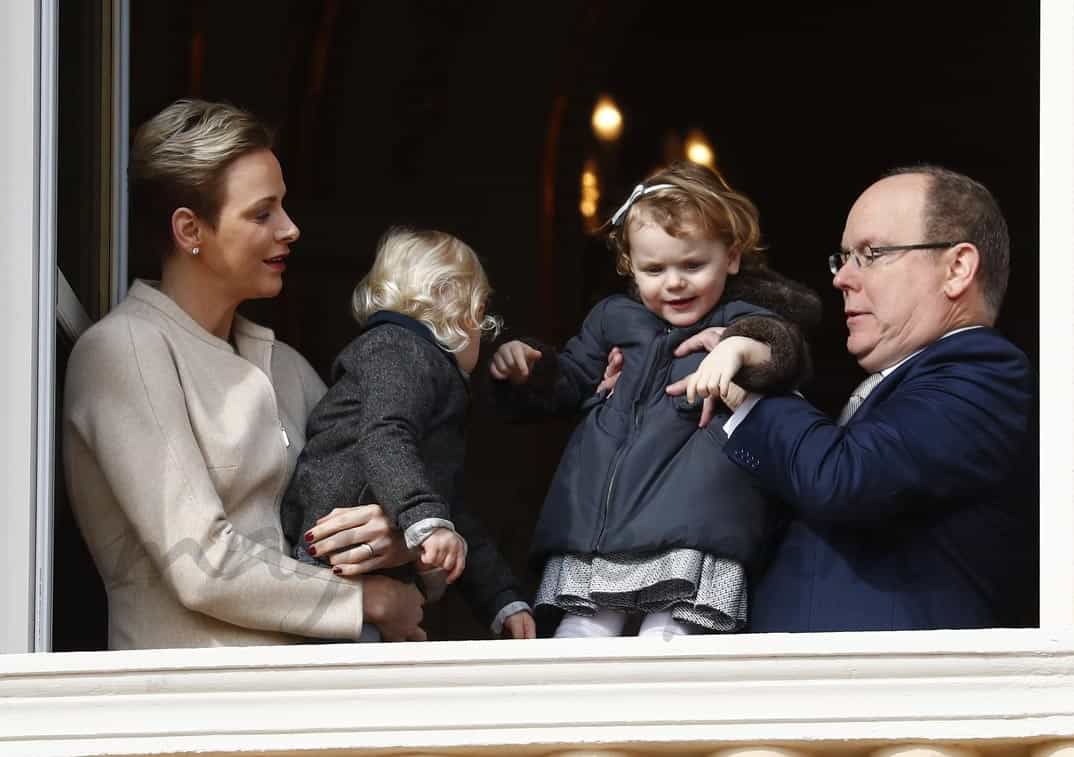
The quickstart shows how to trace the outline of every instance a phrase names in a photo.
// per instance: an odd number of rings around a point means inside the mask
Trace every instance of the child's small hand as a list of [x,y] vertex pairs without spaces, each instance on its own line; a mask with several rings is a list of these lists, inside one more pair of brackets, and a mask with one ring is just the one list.
[[528,381],[532,367],[541,356],[541,352],[518,340],[513,340],[500,346],[494,354],[490,366],[490,373],[496,380],[509,380],[515,384],[521,384]]
[[[731,382],[727,393],[722,397],[722,401],[730,410],[735,411],[745,400],[748,393],[736,383]],[[708,419],[704,419],[704,425],[708,423]]]
[[449,584],[458,579],[465,567],[465,550],[463,538],[449,528],[436,528],[421,544],[421,555],[419,566],[429,568],[441,568],[447,573],[446,580]]
[[[721,340],[714,349],[702,362],[697,370],[686,380],[686,395],[689,402],[693,403],[698,396],[705,398],[718,395],[726,404],[736,398],[731,391],[733,378],[744,365],[758,365],[771,359],[771,352],[768,346],[753,339],[737,336],[733,336]],[[743,391],[736,385],[736,395]],[[744,397],[737,397],[739,404]]]
[[536,631],[534,618],[529,611],[520,611],[511,615],[504,621],[503,628],[504,633],[514,639],[532,639],[536,638]]
[[743,349],[734,336],[720,342],[712,352],[704,358],[697,370],[687,378],[686,395],[688,401],[693,404],[698,397],[705,398],[712,396],[723,397],[727,392],[734,376],[743,365]]

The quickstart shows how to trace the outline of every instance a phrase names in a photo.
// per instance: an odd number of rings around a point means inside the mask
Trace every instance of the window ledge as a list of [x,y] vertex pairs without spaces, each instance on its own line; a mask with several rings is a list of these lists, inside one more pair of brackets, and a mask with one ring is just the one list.
[[1074,736],[1074,631],[987,630],[890,633],[712,636],[662,640],[617,639],[304,646],[0,656],[0,753],[25,755],[69,755],[283,751],[296,754],[395,748],[435,749],[482,746],[631,743],[666,745],[793,742],[945,740],[1019,740]]

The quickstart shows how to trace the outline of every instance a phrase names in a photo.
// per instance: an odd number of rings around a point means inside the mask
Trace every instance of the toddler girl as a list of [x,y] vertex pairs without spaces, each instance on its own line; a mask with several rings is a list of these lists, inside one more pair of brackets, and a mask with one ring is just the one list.
[[[307,530],[336,507],[377,502],[403,532],[408,546],[421,548],[420,583],[431,600],[455,579],[472,609],[498,634],[504,629],[514,638],[534,637],[533,619],[511,571],[478,521],[462,507],[462,485],[469,376],[477,361],[481,335],[498,329],[497,320],[483,312],[490,290],[484,270],[473,251],[461,241],[443,232],[391,229],[381,241],[373,267],[356,288],[353,298],[353,314],[365,330],[335,359],[331,387],[309,417],[306,444],[280,509],[284,532],[295,548],[295,558],[308,561],[325,560],[325,555],[312,555],[305,545]],[[355,547],[376,556],[373,544]]]
[[[791,389],[808,373],[809,355],[798,327],[819,320],[819,298],[812,292],[771,272],[759,263],[759,222],[754,205],[708,168],[683,163],[654,174],[638,186],[610,221],[610,239],[618,255],[617,270],[632,280],[631,294],[608,297],[592,309],[579,332],[559,353],[530,341],[511,341],[499,347],[490,366],[497,403],[524,415],[587,413],[571,437],[546,498],[535,533],[533,554],[545,566],[534,606],[565,611],[555,636],[609,636],[622,634],[629,614],[643,614],[639,635],[741,630],[747,618],[747,574],[759,564],[772,522],[765,498],[748,476],[720,453],[726,437],[721,428],[730,411],[720,406],[713,423],[699,429],[701,404],[666,395],[665,386],[694,372],[702,362],[712,385],[721,387],[724,400],[745,389],[772,393]],[[712,326],[725,328],[713,353],[676,357],[675,350],[684,340]],[[594,395],[612,347],[622,350],[623,368],[612,392]]]

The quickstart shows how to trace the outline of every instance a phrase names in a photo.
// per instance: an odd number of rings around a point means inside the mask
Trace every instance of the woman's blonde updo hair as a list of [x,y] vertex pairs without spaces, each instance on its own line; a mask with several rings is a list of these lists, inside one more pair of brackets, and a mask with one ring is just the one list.
[[491,290],[483,267],[472,249],[456,237],[440,231],[420,231],[396,227],[388,230],[379,242],[373,267],[356,287],[351,301],[354,318],[363,326],[373,313],[384,310],[406,315],[426,325],[441,345],[450,352],[458,352],[466,348],[469,342],[467,330],[475,328],[494,334],[499,333],[500,320],[483,312]]
[[629,229],[631,222],[642,215],[656,223],[670,236],[721,240],[732,251],[738,250],[743,256],[759,254],[761,250],[759,216],[756,206],[744,195],[732,189],[719,173],[695,163],[683,161],[675,163],[648,176],[641,185],[647,187],[665,183],[672,186],[646,192],[631,205],[617,224],[610,225],[609,242],[617,254],[616,267],[618,274],[629,277],[633,275],[630,259]]
[[272,131],[250,114],[231,105],[192,99],[182,99],[173,103],[139,127],[135,135],[130,155],[128,174],[131,204],[132,233],[135,243],[164,255],[173,251],[171,218],[175,208],[186,207],[215,228],[224,200],[224,173],[234,160],[253,151],[272,148],[274,139]]

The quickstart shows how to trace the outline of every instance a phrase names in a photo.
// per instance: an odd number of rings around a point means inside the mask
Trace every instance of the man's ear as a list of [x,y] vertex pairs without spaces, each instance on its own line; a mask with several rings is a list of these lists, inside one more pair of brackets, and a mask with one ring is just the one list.
[[947,262],[945,273],[944,292],[949,299],[958,299],[975,281],[979,270],[980,262],[980,254],[975,244],[964,242],[953,247],[953,254],[946,258]]
[[176,208],[171,217],[171,224],[173,239],[180,252],[189,254],[193,249],[202,246],[201,223],[197,215],[191,209],[184,207]]

